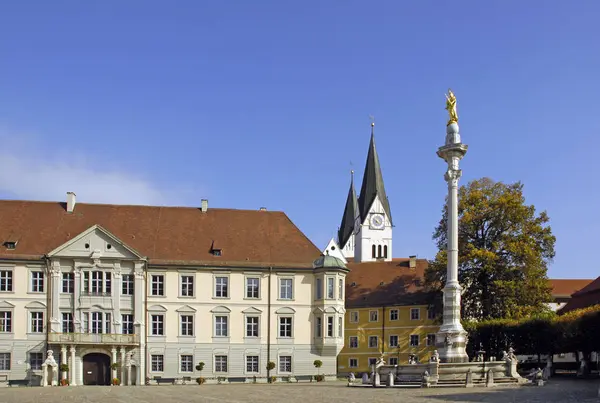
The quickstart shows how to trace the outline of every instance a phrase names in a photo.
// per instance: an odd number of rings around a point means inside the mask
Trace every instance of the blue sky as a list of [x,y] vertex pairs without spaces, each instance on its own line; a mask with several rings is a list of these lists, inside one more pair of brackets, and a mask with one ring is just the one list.
[[22,0],[0,4],[0,197],[62,200],[66,191],[76,191],[79,201],[200,206],[200,198],[208,198],[211,207],[282,209],[321,248],[337,231],[348,188],[351,162],[360,181],[369,142],[369,114],[376,118],[376,140],[395,223],[394,256],[434,257],[435,248],[430,236],[440,217],[445,195],[444,164],[434,153],[445,137],[444,93],[450,86],[457,95],[462,139],[470,148],[462,164],[463,182],[485,176],[504,182],[524,181],[527,201],[548,212],[557,241],[557,256],[549,272],[550,277],[596,278],[600,270],[594,254],[600,219],[597,209],[599,198],[600,96],[600,1],[411,1],[194,1],[106,0],[101,2]]

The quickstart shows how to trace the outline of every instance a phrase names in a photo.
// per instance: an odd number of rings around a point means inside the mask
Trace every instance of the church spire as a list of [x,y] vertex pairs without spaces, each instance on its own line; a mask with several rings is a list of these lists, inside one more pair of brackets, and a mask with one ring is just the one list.
[[371,122],[371,135],[370,142],[360,195],[358,201],[358,205],[360,213],[361,221],[364,221],[376,197],[378,197],[389,220],[392,224],[392,217],[389,202],[386,194],[379,160],[375,145],[374,132],[375,123]]
[[340,227],[338,233],[338,246],[343,249],[353,233],[356,217],[358,214],[358,203],[354,185],[354,172],[352,169],[351,174],[351,180],[350,187]]

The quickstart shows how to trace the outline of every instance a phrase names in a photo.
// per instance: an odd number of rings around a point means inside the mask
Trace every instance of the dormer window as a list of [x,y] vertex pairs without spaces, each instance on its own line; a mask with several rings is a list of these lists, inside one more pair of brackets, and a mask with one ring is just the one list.
[[217,243],[215,240],[213,240],[210,251],[211,254],[215,256],[221,256],[222,254],[222,248]]
[[15,241],[7,241],[2,245],[4,245],[6,249],[10,250],[14,250],[16,247],[17,242]]
[[351,287],[355,287],[356,286],[356,282],[352,282],[351,285]]

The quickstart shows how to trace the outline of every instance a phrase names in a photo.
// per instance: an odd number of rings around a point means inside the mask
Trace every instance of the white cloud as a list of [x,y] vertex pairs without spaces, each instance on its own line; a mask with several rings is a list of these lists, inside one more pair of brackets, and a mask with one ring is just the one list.
[[94,203],[159,205],[184,205],[186,199],[192,201],[192,204],[199,204],[200,200],[190,196],[194,193],[192,189],[183,187],[179,189],[165,189],[138,174],[116,170],[105,170],[106,164],[98,156],[89,156],[79,151],[74,151],[38,150],[31,138],[20,136],[8,136],[6,131],[0,131],[0,143],[5,145],[0,150],[0,193],[7,193],[16,199],[64,201],[68,190],[77,193],[78,201]]

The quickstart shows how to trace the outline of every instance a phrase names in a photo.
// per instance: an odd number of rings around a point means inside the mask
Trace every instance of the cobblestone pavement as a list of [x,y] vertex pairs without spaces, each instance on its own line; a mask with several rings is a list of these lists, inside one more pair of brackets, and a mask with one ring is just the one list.
[[600,402],[597,394],[600,380],[577,381],[573,380],[562,380],[551,382],[543,387],[524,386],[520,387],[472,388],[399,389],[347,388],[344,382],[331,382],[319,384],[302,383],[298,384],[250,385],[204,385],[129,387],[75,387],[33,388],[17,387],[0,389],[0,403],[69,403],[73,402],[92,403],[184,403],[188,402],[209,403],[273,403],[277,402],[290,403],[318,403],[322,402],[343,403],[366,402],[370,403],[385,402],[418,403],[449,402],[535,403],[558,402],[564,403],[577,402]]

